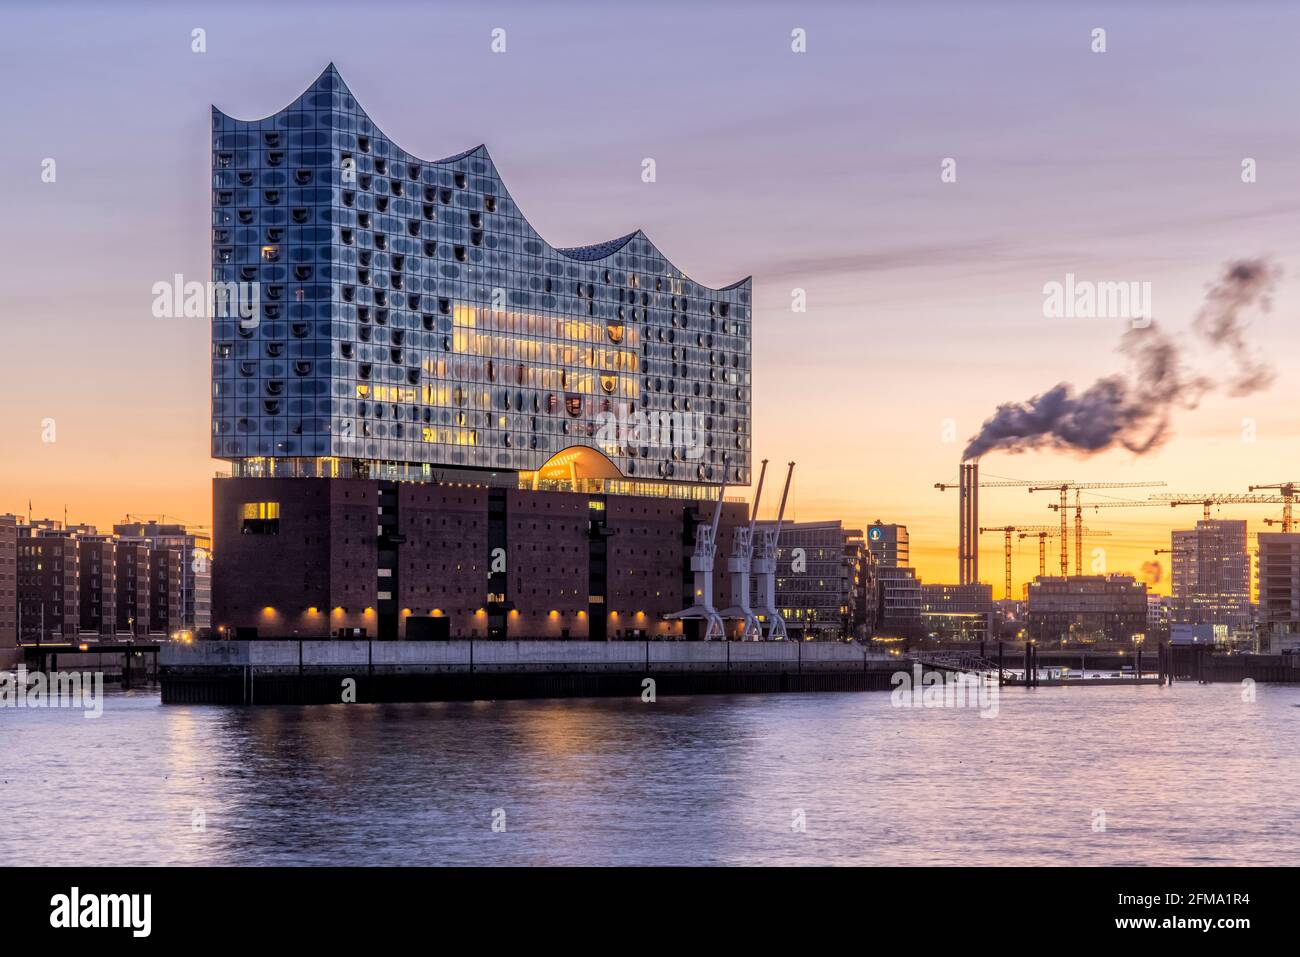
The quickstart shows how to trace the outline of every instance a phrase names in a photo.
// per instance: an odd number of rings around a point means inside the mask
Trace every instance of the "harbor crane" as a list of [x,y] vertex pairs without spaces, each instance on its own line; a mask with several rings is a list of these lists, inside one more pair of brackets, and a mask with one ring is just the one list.
[[[1254,492],[1260,490],[1275,489],[1283,499],[1283,516],[1280,523],[1284,532],[1291,532],[1293,528],[1292,515],[1293,501],[1300,486],[1300,482],[1285,482],[1271,484],[1249,485],[1249,491]],[[1277,521],[1269,521],[1268,524],[1277,524]]]
[[691,559],[691,568],[694,575],[694,603],[682,611],[669,614],[665,618],[672,620],[701,620],[705,621],[704,640],[725,640],[726,634],[722,618],[713,604],[713,574],[717,532],[727,486],[725,469],[711,524],[700,523],[695,530],[695,546]]
[[[1022,531],[1018,537],[1022,540],[1029,537],[1038,537],[1038,573],[1040,577],[1045,576],[1046,558],[1046,542],[1058,536],[1060,531],[1054,526],[1024,526],[1031,531]],[[1110,537],[1110,532],[1083,528],[1083,537]]]
[[768,461],[763,459],[751,514],[751,521],[748,527],[737,528],[733,534],[733,542],[728,564],[734,604],[718,613],[725,619],[738,619],[742,621],[744,637],[750,640],[760,640],[762,636],[761,625],[750,604],[750,587],[753,552],[753,539]]
[[1059,505],[1051,506],[1060,513],[1060,564],[1062,577],[1067,576],[1069,568],[1068,555],[1068,529],[1067,522],[1068,492],[1074,490],[1075,528],[1075,575],[1082,575],[1082,510],[1085,504],[1092,505],[1097,503],[1082,503],[1081,492],[1087,490],[1163,487],[1167,483],[1160,481],[1148,482],[1134,482],[1044,483],[1032,485],[1028,492],[1043,491],[1055,491],[1059,493]]
[[753,572],[757,577],[760,610],[768,624],[767,640],[784,640],[788,637],[784,620],[776,606],[775,591],[775,576],[780,532],[795,462],[789,462],[787,475],[779,507],[777,520],[773,525],[760,527],[752,564]]

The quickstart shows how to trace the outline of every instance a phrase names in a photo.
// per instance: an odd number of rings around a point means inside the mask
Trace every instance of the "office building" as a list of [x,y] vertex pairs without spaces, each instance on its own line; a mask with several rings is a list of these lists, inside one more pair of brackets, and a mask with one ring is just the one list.
[[938,638],[981,641],[992,636],[996,608],[992,596],[992,585],[980,583],[964,584],[924,584],[920,585],[923,624],[928,635]]
[[907,526],[896,524],[886,524],[877,520],[867,529],[867,545],[881,567],[906,567],[910,565],[910,555],[909,536]]
[[[776,588],[776,603],[792,639],[825,640],[865,636],[870,616],[868,605],[874,613],[875,571],[874,560],[865,548],[861,530],[846,529],[837,521],[782,524],[778,546]],[[758,603],[757,582],[752,587],[751,603]],[[759,526],[770,526],[775,523],[761,522]]]
[[1259,642],[1261,651],[1275,653],[1300,647],[1300,532],[1261,532],[1258,536]]
[[1030,637],[1041,643],[1062,643],[1131,642],[1138,636],[1145,637],[1148,609],[1146,585],[1125,574],[1077,576],[1040,576],[1030,583],[1028,590],[1027,630]]
[[1169,597],[1149,592],[1147,596],[1147,613],[1146,632],[1149,638],[1157,642],[1168,638],[1171,624],[1171,601]]
[[925,634],[922,607],[921,585],[914,568],[882,565],[877,570],[879,582],[876,633],[884,637],[919,638]]
[[1223,624],[1232,632],[1248,631],[1251,624],[1251,572],[1246,520],[1199,520],[1195,529],[1173,531],[1171,537],[1172,594],[1171,619],[1174,624]]

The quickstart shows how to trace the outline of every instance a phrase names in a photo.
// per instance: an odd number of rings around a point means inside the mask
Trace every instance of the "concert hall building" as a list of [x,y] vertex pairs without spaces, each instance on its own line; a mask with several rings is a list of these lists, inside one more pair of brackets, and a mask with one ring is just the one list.
[[[689,563],[695,525],[710,520],[722,487],[751,483],[751,280],[711,289],[688,278],[639,231],[589,246],[556,249],[539,236],[515,204],[483,145],[434,161],[404,152],[370,122],[332,65],[295,102],[267,118],[241,121],[212,109],[212,453],[232,470],[214,483],[213,629],[217,634],[277,637],[340,635],[614,638],[682,632],[661,617],[693,603]],[[748,520],[744,503],[727,501],[722,509],[717,567],[724,568],[731,528]],[[719,607],[730,603],[724,574],[717,572]]]

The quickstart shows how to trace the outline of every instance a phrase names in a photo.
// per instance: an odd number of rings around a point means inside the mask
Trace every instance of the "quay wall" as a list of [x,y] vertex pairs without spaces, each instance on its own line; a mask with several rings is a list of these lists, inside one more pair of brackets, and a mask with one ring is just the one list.
[[339,703],[346,679],[352,681],[357,701],[419,701],[554,697],[641,696],[646,678],[654,678],[655,695],[734,693],[889,690],[891,674],[900,667],[898,659],[872,653],[857,643],[621,641],[448,641],[444,642],[294,641],[210,641],[162,648],[160,672],[163,703]]

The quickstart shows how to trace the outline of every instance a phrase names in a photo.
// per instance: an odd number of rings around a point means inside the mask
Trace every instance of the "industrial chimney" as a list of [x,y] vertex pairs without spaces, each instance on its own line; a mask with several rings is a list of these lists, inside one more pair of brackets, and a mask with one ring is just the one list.
[[963,585],[977,583],[979,579],[978,568],[978,542],[979,526],[978,503],[979,486],[978,459],[963,461],[960,466],[959,503],[959,583]]

